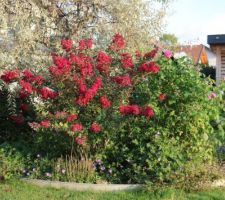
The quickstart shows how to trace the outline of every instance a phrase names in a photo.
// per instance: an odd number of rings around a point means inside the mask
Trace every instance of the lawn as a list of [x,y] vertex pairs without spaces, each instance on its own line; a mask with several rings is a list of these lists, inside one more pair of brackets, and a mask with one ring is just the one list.
[[3,200],[46,200],[44,199],[53,200],[84,200],[137,200],[135,199],[142,200],[201,200],[225,200],[225,189],[216,189],[199,192],[194,192],[188,193],[181,191],[170,189],[165,190],[160,192],[145,192],[141,191],[131,192],[114,192],[116,193],[108,192],[109,193],[103,192],[81,192],[49,188],[42,188],[35,186],[29,185],[25,183],[16,181],[11,181],[9,182],[0,184],[0,199]]

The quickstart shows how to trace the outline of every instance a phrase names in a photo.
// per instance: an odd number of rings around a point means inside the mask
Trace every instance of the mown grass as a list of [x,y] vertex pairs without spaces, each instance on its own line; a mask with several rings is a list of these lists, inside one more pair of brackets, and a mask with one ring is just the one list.
[[132,192],[94,192],[86,191],[88,192],[80,192],[67,190],[63,189],[43,188],[31,185],[18,181],[9,181],[11,182],[1,183],[0,186],[0,200],[225,200],[225,189],[223,188],[217,189],[213,189],[200,192],[190,192],[190,193],[179,190],[170,189],[166,189],[160,190],[156,192],[138,191]]

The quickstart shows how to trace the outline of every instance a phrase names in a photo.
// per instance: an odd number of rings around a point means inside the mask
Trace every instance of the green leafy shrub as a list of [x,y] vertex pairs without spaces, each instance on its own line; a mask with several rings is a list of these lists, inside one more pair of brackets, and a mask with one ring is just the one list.
[[[103,164],[106,169],[102,174],[109,180],[113,182],[133,183],[154,182],[176,183],[184,179],[190,166],[197,171],[206,163],[211,162],[213,158],[215,145],[217,141],[216,138],[218,133],[211,124],[212,120],[218,120],[220,115],[219,108],[220,94],[214,96],[211,90],[212,86],[208,80],[200,78],[198,73],[192,64],[186,61],[186,58],[175,60],[160,57],[157,62],[161,67],[160,72],[154,76],[148,76],[141,83],[136,86],[135,90],[132,94],[130,100],[131,104],[146,105],[151,105],[154,109],[155,115],[150,121],[143,117],[139,117],[129,116],[122,120],[118,120],[117,129],[109,138],[109,142],[100,155],[102,158]],[[113,173],[108,173],[109,168]]]
[[22,154],[15,149],[17,148],[14,148],[11,146],[7,144],[2,144],[0,147],[0,176],[4,178],[2,179],[8,179],[17,177],[21,177],[22,172],[26,165],[26,159],[23,154]]

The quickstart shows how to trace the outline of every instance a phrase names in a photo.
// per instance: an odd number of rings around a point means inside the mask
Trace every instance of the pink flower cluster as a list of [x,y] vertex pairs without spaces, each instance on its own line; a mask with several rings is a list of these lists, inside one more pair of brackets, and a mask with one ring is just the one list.
[[44,119],[46,120],[42,120],[40,123],[40,127],[41,126],[45,128],[49,128],[50,126],[50,121],[48,119]]
[[66,121],[68,122],[72,122],[77,119],[78,115],[76,114],[69,114],[67,117]]
[[168,96],[164,93],[161,93],[159,96],[159,100],[162,101],[164,101],[167,97]]
[[210,100],[218,96],[217,95],[215,92],[211,92],[208,96],[209,101]]
[[78,123],[71,125],[71,130],[74,132],[78,132],[82,130],[83,128],[82,124]]
[[101,131],[101,127],[98,123],[94,122],[91,124],[91,126],[90,130],[95,133],[97,133]]
[[83,137],[77,137],[75,138],[75,142],[79,145],[84,145],[87,139],[87,137],[85,136],[81,136]]
[[172,52],[169,50],[165,50],[164,49],[163,54],[166,58],[171,58],[172,56]]

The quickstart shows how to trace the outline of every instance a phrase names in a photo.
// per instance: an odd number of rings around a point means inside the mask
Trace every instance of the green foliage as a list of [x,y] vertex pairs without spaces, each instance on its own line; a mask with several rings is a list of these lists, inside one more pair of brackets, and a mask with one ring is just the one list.
[[[28,121],[32,119],[35,119],[35,115],[32,109],[28,111],[22,113],[20,109],[19,108],[20,103],[21,105],[21,100],[18,96],[17,92],[18,86],[16,82],[14,82],[10,84],[5,84],[0,78],[0,144],[6,141],[15,141],[19,139],[19,138],[23,138],[23,140],[27,140],[31,139],[32,131],[29,127],[27,123],[24,123],[23,126],[18,126],[18,124],[12,122],[12,120],[9,120],[12,116],[18,113],[23,114],[26,118]],[[26,101],[30,103],[30,99],[26,99],[28,100]]]
[[[151,121],[145,118],[129,116],[122,120],[118,121],[116,131],[109,134],[109,141],[105,149],[99,153],[103,160],[103,165],[108,169],[112,169],[112,174],[107,173],[103,173],[108,180],[112,182],[135,183],[157,182],[172,183],[177,183],[191,172],[190,167],[197,170],[206,163],[213,162],[214,146],[218,141],[217,139],[218,131],[213,128],[212,121],[219,119],[220,111],[220,94],[215,98],[209,99],[212,87],[208,79],[202,79],[192,64],[187,62],[185,58],[174,60],[161,57],[157,60],[161,68],[160,72],[154,76],[147,76],[136,88],[130,101],[134,104],[143,105],[151,105],[155,111],[155,115]],[[162,101],[158,99],[161,93],[166,94],[166,99]]]
[[4,144],[0,146],[0,177],[2,177],[5,179],[9,179],[17,177],[20,177],[21,175],[22,170],[25,168],[25,160],[26,160],[22,154],[15,149],[17,148],[11,148],[11,146],[6,144],[4,146]]
[[178,38],[173,34],[165,34],[167,33],[163,34],[161,38],[160,37],[160,42],[161,42],[168,47],[169,45],[169,47],[173,47],[177,45],[178,45]]

